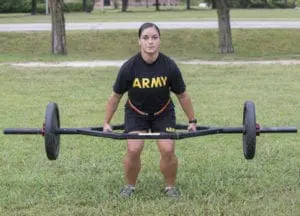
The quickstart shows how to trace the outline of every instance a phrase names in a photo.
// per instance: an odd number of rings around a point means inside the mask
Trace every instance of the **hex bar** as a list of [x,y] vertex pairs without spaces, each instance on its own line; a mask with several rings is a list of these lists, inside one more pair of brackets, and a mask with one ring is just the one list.
[[[57,134],[79,134],[95,136],[102,137],[106,137],[116,139],[126,139],[130,138],[135,139],[157,139],[158,137],[152,134],[148,135],[138,135],[132,136],[132,134],[120,133],[108,133],[102,132],[102,127],[94,127],[90,128],[62,128],[58,129]],[[180,139],[188,137],[193,137],[220,133],[243,133],[244,131],[243,127],[237,127],[217,128],[205,126],[197,126],[197,131],[195,132],[165,133],[160,133],[159,138],[162,139]],[[21,135],[30,134],[42,134],[44,129],[32,128],[8,128],[4,130],[4,134],[17,134]],[[297,127],[269,127],[267,128],[260,128],[258,132],[261,133],[297,133]],[[124,129],[124,125],[117,125],[112,127],[115,130],[120,130]],[[176,125],[176,129],[186,129],[188,125]],[[136,136],[138,138],[132,138]]]
[[103,133],[102,128],[60,128],[57,132],[57,133],[62,134],[78,134],[94,136],[101,137],[105,137],[115,139],[158,139],[156,138],[165,139],[179,139],[189,137],[201,136],[205,135],[221,133],[243,133],[243,129],[242,127],[232,128],[209,128],[205,127],[205,129],[199,129],[197,126],[197,131],[195,132],[189,132],[167,133],[145,133],[138,135],[139,134],[118,133],[114,133],[116,132],[110,133],[104,132]]
[[[121,125],[112,125],[112,129],[115,130],[123,130],[125,129],[124,124],[119,124]],[[181,130],[185,130],[187,129],[188,125],[181,124],[177,124],[175,127],[175,129]],[[196,130],[200,130],[209,129],[212,127],[208,126],[197,126],[196,128],[198,129]],[[89,129],[94,130],[102,131],[103,129],[103,127],[92,127]]]
[[[96,130],[86,129],[77,129],[77,133],[79,134],[92,136],[108,138],[115,139],[181,139],[191,137],[203,136],[205,135],[216,134],[222,132],[222,128],[210,128],[212,129],[203,130],[192,132],[188,132],[168,133],[163,133],[165,132],[159,133],[140,133],[136,134],[120,133],[109,133]],[[244,129],[241,128],[237,128],[236,132],[239,133]]]

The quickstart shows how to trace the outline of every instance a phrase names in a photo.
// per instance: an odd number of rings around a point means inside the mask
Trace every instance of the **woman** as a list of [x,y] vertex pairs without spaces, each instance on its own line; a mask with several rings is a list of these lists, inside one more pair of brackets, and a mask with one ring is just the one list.
[[[107,132],[112,131],[110,124],[112,118],[124,93],[128,91],[128,99],[125,105],[125,133],[156,132],[174,132],[176,123],[174,105],[170,97],[170,92],[175,93],[189,121],[188,131],[196,131],[196,121],[192,104],[180,71],[175,62],[165,55],[159,52],[160,44],[160,30],[154,23],[145,23],[139,28],[138,35],[138,41],[140,48],[140,52],[135,55],[122,65],[119,72],[113,87],[113,92],[107,103],[103,131]],[[166,185],[164,191],[167,196],[178,197],[180,194],[175,185],[178,162],[175,153],[175,145],[174,140],[161,139],[156,141],[161,156],[160,163],[160,169],[164,177]],[[126,184],[120,193],[121,196],[128,197],[132,195],[135,189],[137,178],[141,168],[141,161],[140,157],[144,144],[144,140],[135,140],[127,140],[127,152],[125,156],[124,163],[125,178]]]

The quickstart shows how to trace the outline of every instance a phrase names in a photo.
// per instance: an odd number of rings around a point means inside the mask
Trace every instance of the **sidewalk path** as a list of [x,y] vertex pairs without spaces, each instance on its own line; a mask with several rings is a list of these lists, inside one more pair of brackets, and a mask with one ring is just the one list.
[[[89,22],[85,23],[66,23],[66,30],[109,30],[132,29],[138,29],[143,22]],[[231,21],[231,28],[289,28],[293,28],[300,29],[300,21]],[[213,29],[218,28],[218,22],[216,21],[168,21],[165,22],[159,21],[155,23],[162,29]],[[16,32],[25,31],[51,31],[51,23],[27,23],[25,24],[0,24],[0,32],[7,32],[18,31]]]
[[[52,62],[33,62],[13,63],[15,62],[0,63],[0,66],[7,65],[22,67],[103,67],[112,66],[119,67],[126,61],[124,60],[99,60],[97,61],[74,61]],[[198,65],[246,65],[253,64],[268,65],[272,64],[289,65],[298,65],[300,64],[300,60],[273,60],[251,61],[216,61],[196,60],[192,60],[188,61],[175,61],[179,64]]]

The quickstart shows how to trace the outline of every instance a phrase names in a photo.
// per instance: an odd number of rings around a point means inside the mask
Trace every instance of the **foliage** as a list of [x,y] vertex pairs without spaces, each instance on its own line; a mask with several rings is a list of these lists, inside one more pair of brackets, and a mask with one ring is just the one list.
[[[64,11],[67,12],[78,12],[83,11],[83,6],[82,2],[71,2],[67,3],[64,3]],[[93,9],[93,0],[87,0],[87,5],[86,12],[91,12]]]
[[31,11],[31,0],[0,0],[0,12],[3,13],[19,13],[24,12],[22,13],[27,13]]
[[[31,12],[32,8],[32,0],[7,0],[9,1],[4,0],[0,0],[0,12],[3,13],[27,13]],[[83,11],[83,6],[82,1],[80,2],[70,2],[64,3],[64,11],[67,12],[76,12]],[[41,0],[37,1],[37,13],[44,13],[46,5],[44,0]],[[90,13],[93,9],[93,0],[87,0],[87,6],[86,11]]]

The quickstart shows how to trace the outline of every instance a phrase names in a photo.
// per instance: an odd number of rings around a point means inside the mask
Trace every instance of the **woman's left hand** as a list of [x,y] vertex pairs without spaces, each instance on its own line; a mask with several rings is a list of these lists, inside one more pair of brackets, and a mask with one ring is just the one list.
[[198,129],[196,127],[196,123],[189,123],[188,128],[188,132],[194,132]]
[[111,124],[105,123],[104,122],[103,128],[103,132],[112,132],[113,131],[110,125]]

